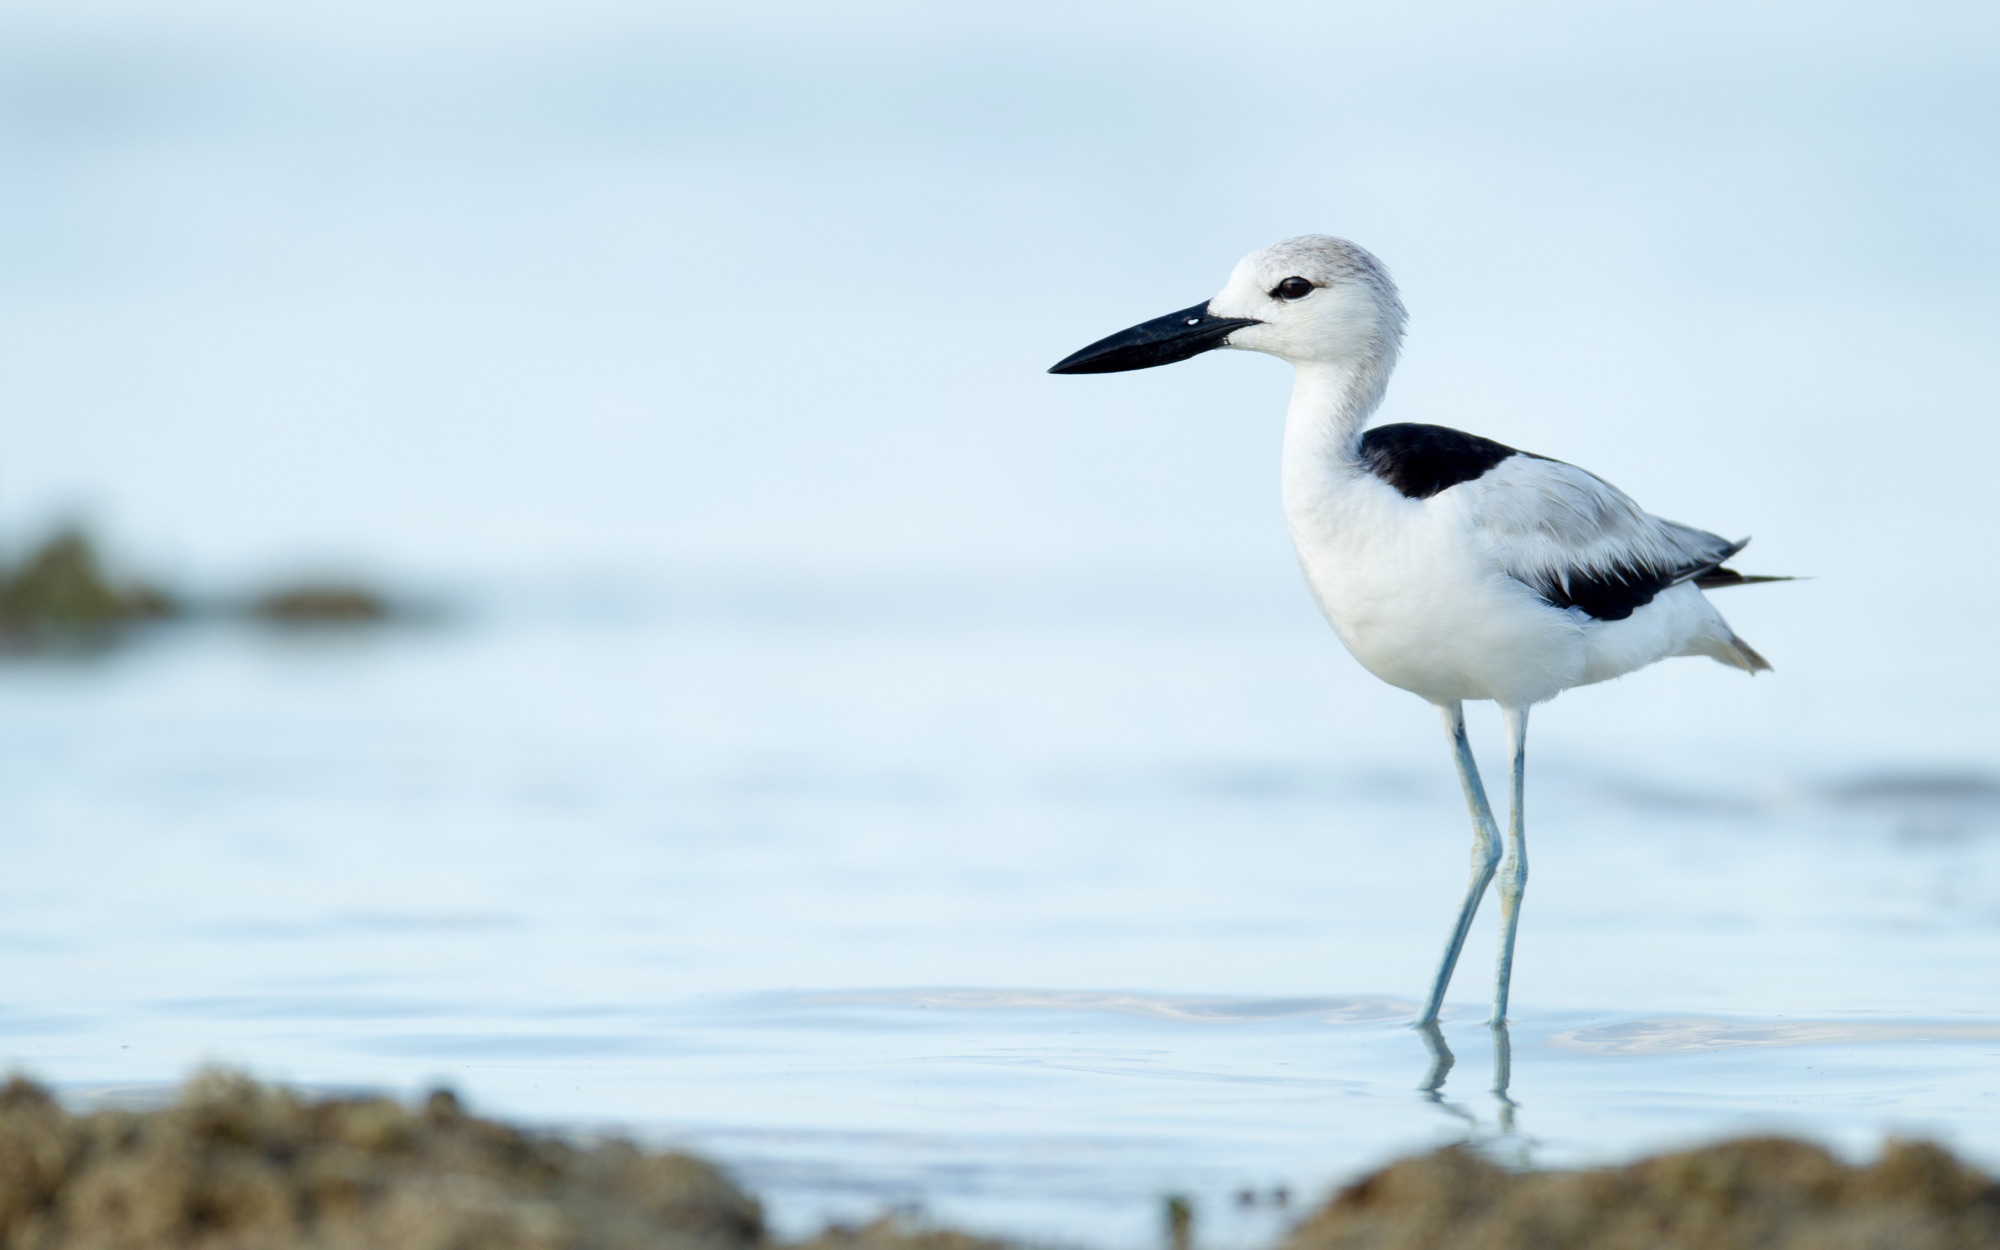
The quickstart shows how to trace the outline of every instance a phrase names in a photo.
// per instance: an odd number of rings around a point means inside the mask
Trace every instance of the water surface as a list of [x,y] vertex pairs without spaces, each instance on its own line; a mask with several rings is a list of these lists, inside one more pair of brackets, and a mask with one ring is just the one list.
[[[87,1096],[130,1097],[213,1059],[311,1085],[417,1091],[442,1080],[485,1111],[689,1144],[730,1164],[790,1231],[907,1204],[987,1229],[1108,1246],[1149,1244],[1164,1193],[1192,1194],[1215,1243],[1253,1242],[1337,1182],[1397,1152],[1469,1136],[1526,1163],[1593,1161],[1737,1131],[1786,1128],[1864,1152],[1886,1132],[1927,1134],[2000,1162],[2000,787],[1976,771],[1830,765],[1754,721],[1772,688],[1690,660],[1541,711],[1531,780],[1533,856],[1504,1099],[1484,1018],[1492,917],[1482,917],[1441,1033],[1450,1066],[1408,1024],[1463,880],[1469,838],[1442,738],[1428,709],[1357,674],[1306,610],[1249,596],[1213,608],[1027,587],[999,597],[918,586],[834,606],[796,588],[496,596],[448,624],[360,633],[270,635],[191,626],[91,659],[19,660],[0,671],[0,814],[11,840],[0,918],[9,989],[0,1029],[7,1061]],[[1677,736],[1732,748],[1653,755]]]

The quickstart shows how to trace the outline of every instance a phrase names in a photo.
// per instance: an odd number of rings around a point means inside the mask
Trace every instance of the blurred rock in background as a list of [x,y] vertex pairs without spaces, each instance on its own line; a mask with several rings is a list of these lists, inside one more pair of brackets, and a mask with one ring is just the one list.
[[360,584],[330,582],[297,582],[279,586],[256,597],[247,606],[248,615],[258,620],[281,626],[372,623],[387,620],[393,613],[392,604],[380,594]]
[[61,527],[14,567],[0,570],[0,641],[21,645],[99,642],[122,627],[173,617],[182,609],[176,599],[156,586],[139,581],[115,582],[107,573],[93,540],[80,526]]
[[98,542],[82,524],[70,523],[59,527],[12,564],[0,560],[0,651],[90,650],[114,643],[135,627],[168,621],[241,619],[278,627],[369,625],[436,614],[399,601],[353,577],[297,578],[282,581],[263,591],[208,599],[164,587],[155,578],[114,573]]

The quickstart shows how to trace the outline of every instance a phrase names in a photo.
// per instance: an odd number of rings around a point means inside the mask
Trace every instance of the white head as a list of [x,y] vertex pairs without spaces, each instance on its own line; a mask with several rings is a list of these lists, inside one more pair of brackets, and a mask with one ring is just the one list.
[[1292,362],[1393,366],[1407,317],[1393,282],[1377,258],[1356,244],[1333,236],[1310,235],[1284,240],[1240,260],[1222,291],[1208,302],[1211,315],[1257,321],[1232,332],[1224,346],[1267,353]]
[[1263,352],[1297,364],[1330,364],[1386,378],[1397,356],[1406,316],[1394,285],[1380,261],[1360,246],[1332,236],[1308,235],[1285,240],[1249,255],[1238,263],[1222,291],[1205,303],[1158,318],[1094,343],[1054,366],[1052,373],[1088,373],[1123,371],[1171,363],[1221,346]]

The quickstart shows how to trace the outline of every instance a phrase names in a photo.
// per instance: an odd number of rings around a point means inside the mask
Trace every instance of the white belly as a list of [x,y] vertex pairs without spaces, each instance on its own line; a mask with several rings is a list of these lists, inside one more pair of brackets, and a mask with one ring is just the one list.
[[1543,701],[1582,680],[1587,659],[1583,628],[1571,613],[1553,610],[1524,585],[1476,559],[1443,512],[1383,487],[1375,506],[1352,510],[1335,525],[1322,514],[1292,517],[1292,535],[1310,589],[1336,634],[1360,663],[1378,678],[1435,702],[1486,698],[1520,706]]

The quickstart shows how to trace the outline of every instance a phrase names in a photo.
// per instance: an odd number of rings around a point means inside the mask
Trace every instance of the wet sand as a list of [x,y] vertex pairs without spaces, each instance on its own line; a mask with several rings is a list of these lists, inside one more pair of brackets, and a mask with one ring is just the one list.
[[[170,1106],[154,1110],[67,1111],[47,1089],[18,1078],[0,1090],[0,1244],[32,1250],[186,1247],[190,1250],[340,1250],[392,1246],[407,1250],[744,1250],[773,1245],[760,1204],[711,1163],[681,1151],[654,1152],[621,1138],[578,1138],[517,1128],[467,1114],[452,1093],[436,1092],[415,1109],[383,1097],[311,1098],[231,1072],[207,1071],[190,1080]],[[2000,1183],[1929,1143],[1891,1143],[1877,1161],[1856,1167],[1804,1141],[1747,1137],[1611,1169],[1512,1172],[1458,1145],[1394,1163],[1348,1186],[1285,1235],[1278,1250],[1400,1250],[1447,1246],[1478,1250],[1805,1250],[1954,1250],[2000,1246]],[[831,1227],[796,1245],[821,1250],[994,1250],[1007,1244],[888,1215],[860,1227]],[[1199,1224],[1187,1206],[1169,1201],[1164,1236],[1176,1250],[1199,1244]]]

